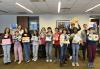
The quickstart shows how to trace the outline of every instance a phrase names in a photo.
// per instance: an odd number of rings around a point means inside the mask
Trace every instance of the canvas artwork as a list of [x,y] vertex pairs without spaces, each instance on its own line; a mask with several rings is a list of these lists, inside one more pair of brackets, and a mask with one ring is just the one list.
[[59,28],[68,28],[66,27],[70,24],[70,20],[56,20],[56,27]]

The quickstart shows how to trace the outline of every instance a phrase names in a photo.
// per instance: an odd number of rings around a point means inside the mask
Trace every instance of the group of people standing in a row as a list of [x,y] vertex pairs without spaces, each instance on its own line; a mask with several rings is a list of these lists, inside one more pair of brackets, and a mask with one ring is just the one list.
[[[51,27],[48,27],[47,30],[43,27],[39,33],[37,30],[34,30],[31,35],[27,28],[23,29],[25,30],[22,30],[20,25],[19,25],[14,33],[15,34],[10,34],[10,29],[8,28],[5,29],[4,34],[2,37],[2,45],[4,56],[3,60],[4,64],[6,64],[11,63],[10,54],[11,45],[13,42],[14,46],[14,58],[15,56],[14,62],[17,62],[17,60],[19,65],[23,60],[23,53],[24,55],[25,60],[27,63],[30,62],[30,47],[32,42],[32,50],[33,56],[32,60],[35,61],[37,61],[38,57],[45,58],[46,55],[46,62],[52,62],[53,60],[52,53],[52,49],[54,46],[55,50],[55,58],[54,60],[55,62],[60,60],[60,66],[64,66],[62,65],[66,63],[66,60],[68,52],[69,50],[70,58],[71,60],[72,58],[72,66],[79,66],[78,59],[80,44],[82,47],[83,57],[84,61],[86,59],[85,54],[87,50],[88,58],[88,67],[94,67],[94,61],[96,50],[97,40],[98,42],[99,38],[97,34],[96,33],[95,28],[92,27],[88,28],[86,27],[88,26],[87,24],[83,24],[84,31],[83,29],[81,32],[81,34],[78,33],[80,32],[77,32],[81,30],[81,29],[80,25],[77,23],[73,23],[72,21],[70,25],[68,25],[68,28],[63,28],[65,29],[59,28],[55,28],[55,32],[53,34]],[[39,51],[37,50],[40,49]],[[23,49],[22,47],[23,45]]]

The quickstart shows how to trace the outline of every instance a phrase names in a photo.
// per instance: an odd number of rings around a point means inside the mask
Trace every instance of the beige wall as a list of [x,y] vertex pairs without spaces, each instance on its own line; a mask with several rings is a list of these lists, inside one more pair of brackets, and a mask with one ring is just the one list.
[[[69,20],[74,17],[78,17],[79,19],[79,24],[81,25],[85,23],[89,23],[89,15],[81,14],[74,14],[70,15],[72,14],[64,15],[57,15],[50,14],[46,14],[42,15],[36,15],[40,17],[40,30],[42,27],[46,27],[47,29],[48,26],[52,27],[53,30],[56,26],[56,20]],[[24,16],[22,15],[0,15],[0,32],[4,32],[3,31],[5,27],[10,27],[10,24],[15,23],[17,23],[17,16]],[[23,15],[26,16],[31,16],[29,15]],[[30,15],[33,16],[35,15]]]
[[47,29],[48,26],[52,27],[53,30],[56,26],[56,20],[69,20],[74,17],[78,17],[79,21],[79,23],[81,26],[85,23],[89,23],[89,15],[40,15],[40,30],[42,27],[46,27]]

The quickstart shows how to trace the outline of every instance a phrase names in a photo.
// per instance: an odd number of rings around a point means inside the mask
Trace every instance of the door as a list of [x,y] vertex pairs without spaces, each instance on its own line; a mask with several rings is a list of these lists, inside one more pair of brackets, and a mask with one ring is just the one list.
[[17,24],[22,26],[23,30],[25,28],[28,28],[28,16],[17,16]]

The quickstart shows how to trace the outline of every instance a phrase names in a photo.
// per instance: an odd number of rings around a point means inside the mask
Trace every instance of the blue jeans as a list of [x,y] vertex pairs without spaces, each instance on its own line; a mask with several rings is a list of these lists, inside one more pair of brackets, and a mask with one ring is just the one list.
[[52,42],[46,42],[46,56],[47,60],[52,59],[52,49],[53,45]]
[[25,61],[31,60],[30,59],[30,43],[28,42],[24,42],[26,43],[23,43],[25,55]]
[[63,44],[63,45],[60,49],[60,63],[63,63],[64,62],[66,57],[67,47],[68,45],[67,44]]
[[2,46],[4,55],[3,62],[6,63],[11,62],[10,55],[11,45],[10,44],[8,45],[4,45]]
[[72,58],[72,62],[76,63],[77,61],[78,63],[78,56],[79,48],[79,44],[72,43],[72,53],[73,51]]
[[32,48],[33,54],[33,59],[37,60],[38,58],[38,49],[39,45],[38,44],[36,45],[33,44],[32,46],[33,50]]

